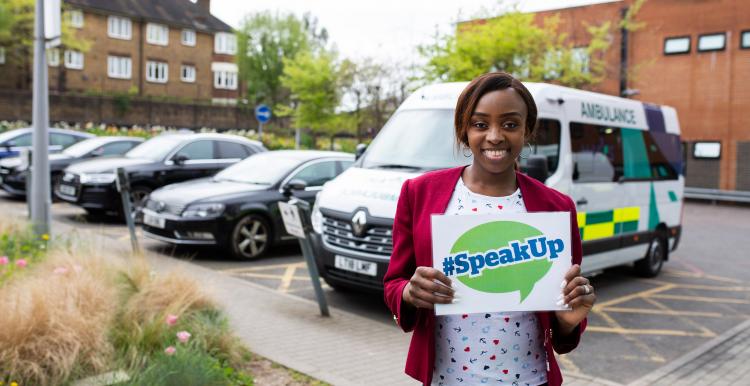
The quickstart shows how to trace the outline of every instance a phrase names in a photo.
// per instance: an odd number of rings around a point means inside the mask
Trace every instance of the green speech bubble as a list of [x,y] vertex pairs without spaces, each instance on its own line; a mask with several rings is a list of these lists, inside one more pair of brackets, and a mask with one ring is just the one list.
[[[478,291],[490,293],[504,293],[520,291],[521,303],[525,300],[531,292],[538,281],[548,273],[553,263],[548,259],[533,259],[505,266],[501,265],[490,268],[484,268],[479,275],[472,277],[468,274],[458,277],[458,280],[469,287]],[[509,221],[495,221],[474,227],[459,237],[451,248],[451,254],[466,252],[470,255],[479,253],[483,254],[489,250],[495,250],[509,246],[510,242],[516,241],[522,242],[526,239],[543,235],[541,231],[524,223]]]

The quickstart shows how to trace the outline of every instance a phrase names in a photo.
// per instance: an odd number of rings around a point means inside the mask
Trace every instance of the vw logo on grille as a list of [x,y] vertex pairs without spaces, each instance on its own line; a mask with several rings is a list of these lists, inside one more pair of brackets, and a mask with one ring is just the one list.
[[352,219],[352,228],[354,235],[358,237],[362,237],[365,235],[367,222],[367,216],[364,210],[360,210],[355,213]]
[[162,201],[158,201],[160,202],[157,202],[156,207],[157,212],[162,212],[166,207],[166,203]]

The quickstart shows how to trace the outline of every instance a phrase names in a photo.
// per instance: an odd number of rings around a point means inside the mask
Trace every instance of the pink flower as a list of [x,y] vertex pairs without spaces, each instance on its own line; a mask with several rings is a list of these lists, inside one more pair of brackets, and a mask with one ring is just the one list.
[[176,348],[173,346],[169,346],[164,350],[165,354],[170,356],[174,354],[176,352]]
[[176,334],[176,335],[178,339],[181,343],[187,343],[187,342],[191,336],[191,335],[189,332],[185,331],[181,331]]
[[173,326],[177,323],[178,319],[178,315],[168,314],[165,321],[168,326]]
[[63,275],[67,273],[68,272],[68,268],[64,267],[58,267],[52,272],[57,275]]
[[0,256],[0,265],[7,265],[9,262],[9,258],[6,256]]
[[23,268],[27,266],[28,264],[26,260],[24,259],[20,259],[16,261],[16,264],[19,268]]

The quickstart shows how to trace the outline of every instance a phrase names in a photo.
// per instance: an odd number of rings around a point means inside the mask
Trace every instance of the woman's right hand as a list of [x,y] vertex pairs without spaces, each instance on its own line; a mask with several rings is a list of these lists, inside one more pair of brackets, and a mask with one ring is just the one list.
[[402,300],[407,303],[417,308],[433,309],[435,304],[449,304],[459,300],[454,297],[455,293],[451,286],[451,280],[440,271],[431,267],[421,266],[416,269],[414,274],[404,288],[402,295]]

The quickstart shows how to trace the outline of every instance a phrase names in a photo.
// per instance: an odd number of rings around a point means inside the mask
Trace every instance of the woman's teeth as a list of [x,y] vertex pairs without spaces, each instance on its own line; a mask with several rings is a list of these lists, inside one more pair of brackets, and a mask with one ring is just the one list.
[[507,154],[507,150],[483,150],[482,153],[485,157],[492,159],[500,159],[506,156]]

